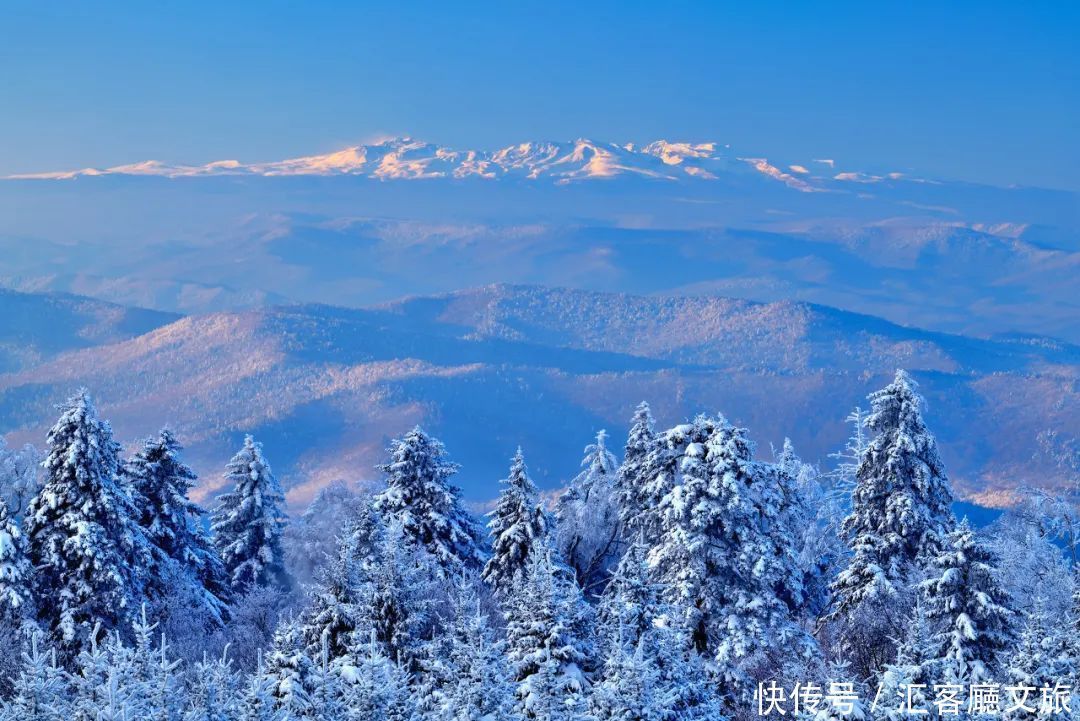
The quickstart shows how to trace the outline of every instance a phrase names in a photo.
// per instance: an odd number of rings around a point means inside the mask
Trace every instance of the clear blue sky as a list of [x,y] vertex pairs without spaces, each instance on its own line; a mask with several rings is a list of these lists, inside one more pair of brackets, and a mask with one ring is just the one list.
[[223,158],[261,160],[326,151],[383,134],[408,134],[448,145],[489,147],[535,138],[640,141],[658,138],[718,139],[747,151],[787,159],[835,157],[864,170],[913,170],[944,177],[1080,189],[1080,2],[795,2],[679,3],[595,2],[489,3],[275,2],[71,3],[7,1],[0,6],[0,174],[107,165],[151,158],[175,162],[201,162]]

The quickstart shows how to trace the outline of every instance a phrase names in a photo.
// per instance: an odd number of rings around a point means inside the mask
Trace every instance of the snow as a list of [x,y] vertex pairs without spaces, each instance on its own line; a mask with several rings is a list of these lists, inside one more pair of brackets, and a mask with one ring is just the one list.
[[[528,141],[493,150],[450,148],[406,137],[391,137],[326,153],[266,162],[245,162],[234,159],[217,160],[200,165],[175,164],[152,160],[104,168],[11,175],[8,179],[52,180],[107,175],[155,176],[170,178],[245,175],[268,177],[287,176],[356,176],[387,181],[444,179],[449,178],[494,181],[510,176],[533,180],[546,179],[559,184],[630,177],[667,181],[710,182],[726,174],[743,172],[739,166],[746,162],[756,171],[802,193],[827,190],[820,178],[814,178],[803,164],[789,164],[789,173],[762,157],[733,157],[721,143],[658,140],[641,145],[594,141],[583,137],[570,142]],[[836,181],[875,182],[883,178],[850,171],[833,176]],[[832,160],[814,160],[833,168]],[[886,177],[897,178],[901,175],[894,173]]]

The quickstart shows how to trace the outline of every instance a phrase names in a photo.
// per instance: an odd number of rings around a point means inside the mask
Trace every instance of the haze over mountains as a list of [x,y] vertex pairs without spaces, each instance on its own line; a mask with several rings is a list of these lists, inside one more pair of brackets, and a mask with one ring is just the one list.
[[649,294],[719,294],[763,301],[794,299],[821,303],[937,330],[974,334],[1037,333],[1080,342],[1074,279],[1080,266],[1080,195],[1036,188],[1001,188],[923,178],[909,171],[870,171],[806,157],[780,160],[714,143],[655,142],[638,146],[580,140],[568,143],[529,142],[494,151],[456,150],[407,139],[394,139],[324,155],[261,163],[230,161],[188,166],[153,162],[0,181],[0,283],[23,291],[62,291],[171,312],[208,312],[291,302],[315,302],[355,306],[500,282],[524,283]]
[[994,503],[1019,483],[1062,484],[1068,476],[1035,441],[1043,430],[1080,438],[1078,347],[1080,340],[1080,195],[1051,189],[985,186],[926,177],[909,169],[847,167],[841,159],[777,158],[712,142],[528,142],[496,150],[457,150],[403,138],[281,161],[176,164],[153,161],[0,180],[0,285],[16,290],[0,297],[0,434],[41,444],[53,403],[79,385],[90,386],[126,442],[171,422],[190,445],[191,458],[210,484],[244,431],[258,432],[298,501],[329,479],[368,480],[387,438],[420,421],[444,438],[465,469],[463,480],[471,499],[489,498],[515,445],[525,443],[534,472],[550,488],[574,475],[580,449],[601,426],[619,438],[635,403],[648,398],[663,424],[717,410],[748,426],[763,451],[789,434],[807,458],[823,460],[844,439],[843,416],[898,367],[912,369],[931,401],[930,416],[958,485],[968,497]]

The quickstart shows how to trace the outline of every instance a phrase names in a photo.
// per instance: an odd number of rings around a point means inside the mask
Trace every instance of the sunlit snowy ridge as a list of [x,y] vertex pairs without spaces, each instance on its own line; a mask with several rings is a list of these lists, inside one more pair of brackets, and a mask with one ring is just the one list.
[[783,165],[762,157],[750,157],[718,142],[672,142],[660,140],[643,145],[610,143],[581,139],[569,142],[529,141],[496,150],[457,150],[406,137],[348,147],[329,153],[275,161],[247,163],[232,159],[214,161],[200,165],[174,164],[151,160],[109,167],[10,175],[7,179],[63,179],[107,175],[156,176],[168,178],[235,175],[274,176],[318,176],[351,175],[383,180],[400,179],[467,178],[497,179],[507,177],[551,180],[558,183],[626,176],[669,181],[716,181],[725,175],[758,173],[802,192],[828,191],[838,185],[904,179],[901,173],[874,175],[859,171],[839,170],[833,160],[810,160],[800,164]]

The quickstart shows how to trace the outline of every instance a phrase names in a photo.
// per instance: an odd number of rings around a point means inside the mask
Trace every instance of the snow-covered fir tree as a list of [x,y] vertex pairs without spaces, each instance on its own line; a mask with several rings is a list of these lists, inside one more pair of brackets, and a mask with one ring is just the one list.
[[29,649],[24,655],[22,669],[15,679],[10,699],[0,701],[0,718],[8,718],[12,721],[66,721],[70,720],[70,690],[67,676],[58,663],[56,651],[45,648],[40,634],[34,634]]
[[861,676],[868,675],[892,660],[893,650],[889,639],[900,632],[896,622],[901,617],[890,609],[909,591],[925,561],[937,554],[954,522],[951,511],[952,493],[935,441],[922,418],[923,399],[917,392],[917,385],[906,372],[898,370],[892,384],[870,395],[871,411],[865,422],[874,437],[865,448],[859,463],[848,516],[844,519],[841,531],[851,550],[851,558],[832,585],[833,601],[829,620],[835,624],[842,644],[853,654],[853,669]]
[[595,718],[616,721],[658,721],[667,712],[662,707],[662,700],[658,697],[659,671],[648,651],[643,638],[635,645],[614,644],[600,671],[600,679],[593,689],[590,700],[590,710]]
[[233,721],[237,712],[236,700],[241,686],[241,681],[230,660],[227,649],[218,655],[205,656],[191,668],[189,681],[187,687],[186,702],[183,707],[183,721]]
[[181,593],[199,603],[195,611],[205,618],[222,624],[230,596],[230,584],[220,557],[201,527],[201,521],[206,511],[189,499],[188,494],[197,479],[196,475],[180,458],[181,445],[169,429],[162,429],[157,436],[148,438],[140,450],[123,465],[123,477],[132,491],[140,523],[149,541],[153,566],[146,570],[148,599],[157,606]]
[[315,661],[305,653],[301,626],[296,619],[290,618],[282,620],[275,632],[272,647],[266,657],[265,675],[271,680],[271,694],[275,701],[275,707],[288,717],[301,719],[307,717],[311,710],[311,701],[309,693],[309,680]]
[[432,622],[432,594],[445,581],[438,575],[439,565],[424,549],[418,547],[398,522],[391,522],[383,532],[376,563],[365,586],[360,613],[362,622],[359,628],[370,629],[383,654],[394,663],[412,671]]
[[[1032,609],[1025,613],[1016,641],[1010,649],[1004,649],[1005,661],[1004,675],[1007,682],[1017,686],[1027,686],[1035,689],[1052,688],[1058,683],[1067,684],[1066,680],[1075,678],[1065,634],[1053,624],[1049,616],[1044,599],[1037,595]],[[1023,719],[1049,718],[1058,714],[1051,714],[1049,708],[1040,708],[1040,699],[1036,698],[1031,705],[1035,708],[1034,712],[1018,710],[1010,713],[1010,718]]]
[[932,560],[928,578],[921,583],[927,618],[939,628],[933,638],[931,649],[934,678],[950,683],[987,683],[996,678],[1014,637],[1009,597],[1002,587],[996,558],[978,538],[965,519],[944,540],[944,546]]
[[310,690],[310,710],[308,714],[311,719],[318,721],[331,721],[335,719],[345,719],[348,712],[348,708],[345,694],[346,684],[331,657],[329,645],[329,631],[323,635],[322,646],[310,671],[307,679]]
[[588,596],[599,596],[613,566],[617,562],[621,533],[618,502],[615,493],[615,482],[618,465],[614,456],[606,447],[606,431],[600,430],[594,443],[587,446],[581,465],[582,471],[571,482],[556,504],[556,545],[563,559],[574,570],[579,584]]
[[375,637],[375,631],[370,631],[365,642],[363,634],[356,633],[351,653],[337,662],[336,667],[345,684],[345,704],[349,711],[348,721],[418,721],[415,700],[410,688],[410,676],[403,665],[394,662],[382,651],[382,646]]
[[617,472],[615,482],[615,493],[618,505],[619,524],[626,539],[634,539],[644,534],[644,538],[651,541],[657,537],[656,498],[651,489],[652,478],[648,475],[646,461],[656,445],[655,423],[648,403],[642,401],[635,410],[624,449],[624,458]]
[[0,497],[0,632],[11,633],[31,617],[32,609],[31,582],[32,570],[27,554],[25,539],[20,528],[10,514],[6,502]]
[[371,589],[364,558],[357,544],[361,534],[351,533],[340,540],[336,557],[331,563],[320,568],[309,604],[300,619],[303,646],[308,654],[314,657],[321,654],[325,648],[331,661],[347,653],[352,635],[357,629],[362,617],[361,605],[365,597],[370,597]]
[[444,445],[417,426],[402,438],[394,440],[389,449],[390,461],[378,467],[386,476],[386,488],[375,497],[374,507],[387,521],[399,523],[407,536],[426,550],[437,561],[440,572],[444,577],[454,576],[463,568],[480,568],[484,561],[481,532],[472,517],[462,505],[459,489],[449,482],[459,467],[447,459]]
[[935,680],[931,675],[936,672],[933,666],[931,629],[925,614],[921,598],[916,596],[913,608],[905,623],[902,636],[898,639],[896,657],[894,661],[885,665],[881,674],[876,706],[872,710],[872,715],[879,721],[901,721],[911,717],[910,709],[929,709],[930,704],[927,692]]
[[504,605],[507,634],[508,656],[517,686],[518,712],[526,719],[566,719],[570,710],[582,707],[589,684],[587,674],[590,669],[592,652],[588,631],[590,611],[570,570],[552,559],[553,551],[544,545],[536,545],[532,550],[524,583],[517,585]]
[[211,525],[214,545],[218,549],[233,590],[241,592],[253,586],[275,586],[286,589],[291,583],[285,567],[282,538],[286,522],[283,493],[262,451],[262,446],[247,434],[241,449],[228,463],[224,477],[231,490],[218,497],[218,505],[213,511]]
[[620,646],[636,647],[640,638],[653,628],[656,621],[663,615],[659,585],[653,582],[648,560],[648,548],[640,535],[626,550],[604,591],[597,608],[595,634],[602,657],[611,657],[616,651],[621,659],[625,654]]
[[236,721],[286,721],[276,707],[275,700],[272,694],[273,683],[259,667],[254,673],[250,674],[242,685],[242,693],[235,706],[235,715]]
[[814,519],[807,501],[810,496],[809,487],[815,484],[816,472],[799,458],[790,439],[786,438],[772,465],[758,464],[759,480],[768,505],[775,507],[776,517],[767,530],[774,540],[776,555],[780,557],[780,575],[775,585],[776,592],[797,618],[807,618],[813,607],[822,605],[821,597],[825,592],[824,586],[832,579],[824,577],[828,567],[817,554]]
[[724,420],[700,416],[693,421],[665,432],[660,439],[672,458],[664,472],[672,478],[673,486],[660,503],[662,536],[660,542],[651,549],[649,560],[654,580],[662,585],[664,600],[674,610],[674,620],[698,652],[714,658],[727,685],[736,695],[745,692],[745,673],[751,666],[760,664],[768,650],[780,646],[791,657],[804,657],[814,650],[811,642],[792,621],[790,611],[777,593],[786,580],[796,576],[788,566],[790,556],[780,550],[777,525],[782,525],[782,506],[775,470],[752,460],[752,448],[743,429],[733,427]]
[[953,524],[951,488],[938,452],[936,441],[922,419],[923,398],[917,393],[917,384],[905,371],[898,371],[891,385],[870,395],[872,410],[865,424],[875,435],[864,451],[857,470],[852,499],[852,513],[844,520],[843,531],[851,541],[855,553],[851,563],[836,583],[837,609],[843,612],[877,595],[890,593],[889,588],[901,588],[918,565],[920,557],[934,556]]
[[482,571],[482,578],[494,588],[496,592],[506,593],[526,569],[532,549],[537,545],[543,543],[547,532],[547,516],[539,501],[536,488],[529,476],[522,451],[519,446],[513,458],[508,477],[500,482],[502,487],[494,509],[488,515],[488,524],[491,540],[491,553]]
[[119,447],[107,422],[99,418],[89,395],[81,390],[61,405],[61,415],[47,435],[49,452],[43,464],[45,478],[43,487],[27,508],[25,523],[29,558],[34,567],[34,594],[43,601],[37,607],[40,624],[63,646],[62,650],[69,659],[85,641],[96,623],[102,623],[106,629],[126,629],[143,601],[142,579],[137,570],[145,567],[149,553],[147,540],[135,517],[137,512],[126,486],[119,480]]
[[437,678],[421,685],[423,699],[418,702],[421,712],[434,721],[512,721],[515,717],[515,688],[505,654],[505,641],[498,637],[484,608],[476,583],[467,577],[456,582],[450,615],[443,633],[430,645],[439,667]]

